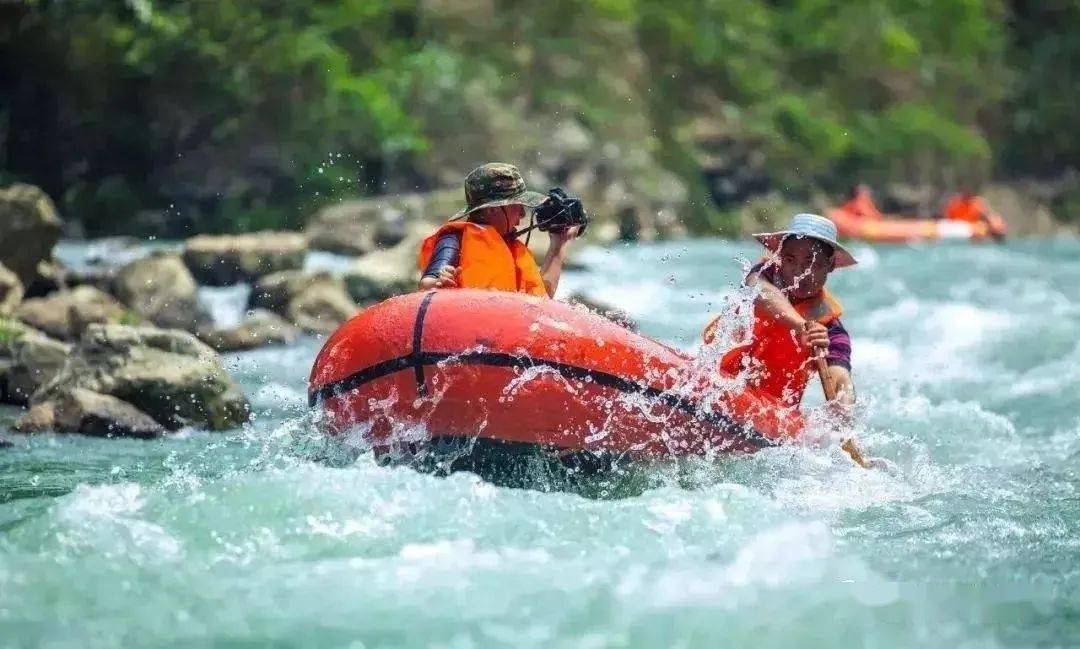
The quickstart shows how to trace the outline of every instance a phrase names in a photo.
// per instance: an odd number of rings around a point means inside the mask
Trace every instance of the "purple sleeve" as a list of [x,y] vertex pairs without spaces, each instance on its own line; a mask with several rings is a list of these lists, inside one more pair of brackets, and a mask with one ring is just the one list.
[[843,367],[849,371],[851,370],[851,340],[847,331],[839,319],[832,322],[827,328],[829,339],[829,343],[827,355],[827,364],[831,366],[834,365]]

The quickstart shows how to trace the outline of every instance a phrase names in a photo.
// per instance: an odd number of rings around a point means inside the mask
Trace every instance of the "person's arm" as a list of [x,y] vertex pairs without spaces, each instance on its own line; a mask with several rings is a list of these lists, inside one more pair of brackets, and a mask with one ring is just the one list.
[[746,286],[754,286],[759,288],[759,292],[755,300],[755,307],[763,315],[777,321],[801,336],[803,343],[820,350],[828,347],[828,334],[826,328],[819,323],[807,320],[801,316],[781,290],[763,277],[760,272],[750,271],[745,280]]
[[1004,241],[1007,228],[1003,217],[992,209],[986,199],[978,198],[979,213],[981,220],[986,223],[990,235],[995,241],[1000,242]]
[[827,328],[828,338],[828,346],[826,356],[829,377],[836,390],[836,401],[846,410],[850,410],[855,404],[855,394],[851,371],[851,343],[850,336],[839,319],[832,322]]
[[580,228],[573,227],[561,232],[549,232],[550,241],[549,248],[541,269],[541,275],[549,296],[554,298],[566,257],[566,251],[568,243],[579,235]]
[[434,288],[447,288],[456,287],[457,266],[460,258],[460,236],[451,232],[440,236],[436,243],[433,253],[419,283],[419,288],[423,290]]
[[754,307],[759,310],[765,315],[779,322],[791,330],[797,330],[804,327],[805,319],[800,315],[780,289],[761,276],[760,272],[750,271],[745,280],[745,285],[759,288]]
[[828,367],[828,374],[836,390],[836,400],[845,410],[850,409],[855,405],[855,397],[854,386],[850,372],[847,368],[833,365]]

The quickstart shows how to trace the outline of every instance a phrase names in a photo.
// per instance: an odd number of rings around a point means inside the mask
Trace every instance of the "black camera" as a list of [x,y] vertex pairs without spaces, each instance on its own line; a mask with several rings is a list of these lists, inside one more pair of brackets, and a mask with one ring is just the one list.
[[549,191],[547,199],[535,209],[534,216],[536,227],[543,232],[561,232],[576,226],[580,227],[579,235],[585,233],[588,225],[588,217],[580,199],[569,195],[561,188],[555,188]]

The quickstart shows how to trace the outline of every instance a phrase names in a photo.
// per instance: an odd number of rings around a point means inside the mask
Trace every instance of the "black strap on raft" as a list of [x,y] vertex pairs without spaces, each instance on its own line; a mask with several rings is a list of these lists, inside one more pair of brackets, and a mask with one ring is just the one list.
[[456,353],[423,351],[424,330],[430,307],[438,292],[429,290],[423,297],[417,310],[412,333],[412,347],[407,354],[382,361],[361,369],[347,376],[308,390],[309,406],[314,407],[329,399],[343,396],[371,382],[400,371],[413,370],[418,396],[423,397],[428,394],[426,368],[449,362],[465,365],[513,368],[524,370],[540,367],[549,369],[566,379],[590,382],[626,394],[640,394],[650,401],[657,401],[682,412],[699,421],[712,424],[728,434],[732,439],[760,448],[777,444],[760,432],[737,422],[723,413],[706,410],[687,398],[633,379],[598,370],[547,359],[531,357],[525,354],[480,350]]

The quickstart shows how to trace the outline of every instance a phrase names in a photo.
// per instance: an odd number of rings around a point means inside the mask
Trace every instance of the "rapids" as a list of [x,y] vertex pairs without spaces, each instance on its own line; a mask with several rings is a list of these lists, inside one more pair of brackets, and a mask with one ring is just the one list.
[[[305,397],[305,380],[319,340],[227,356],[226,363],[250,396],[257,416],[244,429],[221,435],[194,430],[150,442],[53,435],[26,437],[8,431],[19,411],[0,407],[0,434],[15,446],[0,450],[0,647],[254,646],[437,647],[990,647],[1073,646],[1080,633],[1080,241],[1050,240],[979,246],[853,247],[861,265],[835,274],[829,283],[845,306],[863,422],[859,435],[868,450],[895,463],[893,472],[857,469],[834,448],[770,448],[754,456],[638,467],[593,492],[498,487],[465,472],[443,477],[376,465],[368,455],[344,467],[311,460],[314,435]],[[587,250],[580,257],[591,269],[566,275],[561,293],[579,290],[627,309],[647,334],[689,350],[757,250],[750,244],[696,241]],[[241,318],[245,291],[241,288],[204,289],[203,297],[224,325]],[[101,244],[63,244],[59,254],[74,266],[100,253]],[[311,265],[339,269],[342,261],[319,255]]]

